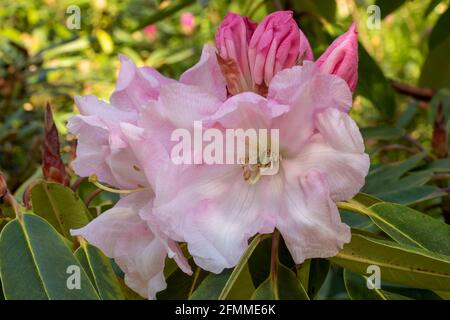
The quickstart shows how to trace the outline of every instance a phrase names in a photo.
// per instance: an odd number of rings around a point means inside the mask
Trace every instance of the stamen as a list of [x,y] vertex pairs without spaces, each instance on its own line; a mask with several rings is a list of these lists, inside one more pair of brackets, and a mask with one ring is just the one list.
[[259,180],[261,176],[260,171],[260,167],[257,163],[257,165],[251,165],[243,166],[243,177],[246,182],[251,185],[256,184]]
[[150,189],[145,187],[127,190],[128,189],[117,189],[106,186],[98,182],[98,178],[95,174],[90,176],[89,177],[89,181],[99,188],[105,191],[118,194],[129,194],[137,192],[140,192],[145,191]]

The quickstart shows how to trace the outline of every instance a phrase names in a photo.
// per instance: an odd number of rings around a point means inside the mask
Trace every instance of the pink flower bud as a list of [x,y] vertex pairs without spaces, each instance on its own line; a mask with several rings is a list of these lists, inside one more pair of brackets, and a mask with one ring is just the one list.
[[356,23],[353,23],[347,32],[337,38],[328,48],[316,62],[317,65],[324,71],[328,73],[337,75],[346,81],[353,93],[355,90],[358,78],[358,43],[356,27]]
[[185,34],[192,34],[192,33],[195,29],[195,19],[194,15],[190,12],[184,12],[180,17],[180,24],[182,29]]
[[299,56],[301,33],[296,23],[293,18],[293,13],[290,11],[279,11],[266,16],[256,29],[251,39],[248,53],[251,73],[253,81],[256,85],[262,85],[264,82],[267,87],[274,75],[282,69],[289,68],[295,65]]
[[250,90],[252,86],[251,76],[248,59],[248,45],[257,24],[247,18],[234,13],[228,13],[220,25],[216,33],[215,39],[220,59],[221,68],[227,81],[228,90],[233,94]]

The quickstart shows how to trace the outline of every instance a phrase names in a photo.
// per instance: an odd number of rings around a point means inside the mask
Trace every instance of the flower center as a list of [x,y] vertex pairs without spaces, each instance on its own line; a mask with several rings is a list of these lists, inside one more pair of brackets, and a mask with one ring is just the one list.
[[241,166],[243,170],[243,177],[246,182],[251,185],[256,184],[260,180],[261,176],[268,175],[274,175],[278,173],[279,165],[281,158],[279,154],[272,153],[271,149],[269,148],[264,152],[260,153],[258,159],[257,163],[250,163],[248,155],[244,160]]

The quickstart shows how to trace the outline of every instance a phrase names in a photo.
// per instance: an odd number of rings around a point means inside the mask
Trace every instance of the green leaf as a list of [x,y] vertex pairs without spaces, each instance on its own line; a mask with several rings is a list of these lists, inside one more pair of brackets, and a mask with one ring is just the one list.
[[445,196],[447,194],[438,188],[433,186],[425,185],[427,186],[410,187],[412,188],[401,190],[397,190],[381,195],[377,195],[382,199],[387,202],[395,202],[400,204],[409,206],[425,201],[436,198]]
[[448,159],[443,159],[435,160],[428,165],[427,169],[432,171],[436,173],[448,173],[450,170],[450,158],[446,158]]
[[426,157],[427,153],[425,152],[421,152],[403,161],[386,165],[383,165],[371,170],[366,178],[366,183],[362,190],[364,193],[375,194],[385,190],[387,185],[399,179],[403,175],[407,172],[414,168]]
[[[329,261],[325,259],[310,259],[309,273],[308,288],[307,292],[309,297],[312,299],[316,298],[326,278],[329,271],[330,265]],[[302,286],[305,287],[307,286]]]
[[397,242],[407,245],[414,246],[440,254],[445,255],[450,257],[450,226],[434,218],[428,216],[410,208],[401,205],[390,203],[379,203],[369,208],[373,213],[370,217],[381,229]]
[[381,10],[381,14],[382,18],[384,18],[388,15],[396,10],[406,2],[406,0],[377,0],[375,4],[379,6]]
[[232,269],[225,269],[222,273],[218,274],[209,274],[205,279],[194,292],[190,298],[190,300],[217,300],[219,297],[232,272]]
[[344,280],[347,291],[349,295],[352,300],[410,300],[410,298],[394,293],[390,292],[380,289],[375,288],[369,289],[367,285],[368,276],[356,274],[348,270],[344,270]]
[[381,240],[353,233],[351,243],[344,245],[343,249],[334,257],[329,259],[334,263],[359,274],[366,274],[367,267],[371,265],[376,265],[380,267],[381,271],[381,279],[385,281],[402,284],[414,287],[435,290],[448,290],[450,287],[450,257],[443,256],[418,248],[399,244],[389,241]]
[[392,140],[400,138],[401,136],[405,134],[405,130],[401,128],[396,127],[382,126],[378,126],[376,127],[372,127],[362,128],[361,131],[361,135],[362,133],[364,139],[369,139],[388,140]]
[[378,65],[369,54],[361,43],[359,45],[359,74],[364,75],[363,77],[360,77],[357,89],[357,94],[365,97],[372,102],[375,107],[379,110],[381,114],[387,118],[391,118],[395,114],[396,106],[393,89]]
[[450,7],[448,7],[446,11],[441,15],[434,26],[428,42],[430,50],[434,49],[435,48],[443,42],[449,37],[450,23]]
[[92,283],[95,284],[97,291],[102,300],[122,300],[125,298],[122,292],[119,282],[113,269],[109,258],[104,255],[100,250],[82,240],[80,247],[76,250],[74,254],[85,270],[90,278]]
[[252,297],[253,300],[309,300],[308,295],[302,285],[298,280],[294,272],[289,269],[280,263],[278,263],[278,271],[276,281],[275,281],[277,288],[275,288],[271,277],[267,278],[255,291]]
[[42,217],[46,220],[60,233],[68,239],[70,236],[69,229],[74,229],[81,228],[90,222],[90,215],[86,207],[77,194],[76,194],[70,189],[59,184],[41,181],[32,188],[31,194],[31,198],[33,210],[36,214]]
[[246,265],[247,265],[249,259],[256,248],[263,239],[268,237],[265,235],[257,235],[252,241],[240,259],[240,260],[234,269],[222,290],[218,298],[220,300],[225,300],[228,296],[233,286],[235,285],[236,281]]
[[[236,276],[232,274],[235,272],[230,269],[226,270],[220,274],[209,274],[193,293],[189,299],[194,300],[204,299],[211,300],[234,300],[249,299],[254,291],[254,288],[248,266],[249,265],[245,264],[239,272],[236,280],[230,280]],[[234,282],[229,291],[224,289],[232,282]]]
[[426,183],[433,177],[433,171],[429,170],[425,170],[423,171],[417,171],[403,177],[398,180],[385,183],[384,188],[382,188],[378,191],[374,191],[374,194],[381,199],[387,202],[394,202],[405,205],[411,205],[438,197],[443,197],[446,193],[441,191],[440,189],[434,186],[424,185]]
[[399,117],[397,121],[397,127],[400,128],[406,128],[412,121],[416,115],[418,111],[418,103],[415,101],[413,101],[408,104],[406,108]]
[[[256,288],[270,275],[271,253],[272,240],[270,237],[261,241],[250,257],[248,263],[249,268],[253,283]],[[290,268],[295,266],[290,253],[285,244],[284,239],[280,236],[280,242],[278,255],[281,263],[286,266]]]
[[[197,268],[194,275],[189,275],[183,272],[181,269],[178,268],[169,275],[166,279],[167,285],[167,289],[157,294],[157,299],[166,300],[184,300],[188,299],[193,290],[197,288],[202,281],[207,277],[208,273],[201,270],[202,269]],[[193,258],[188,261],[192,262]]]
[[306,12],[315,16],[318,18],[324,17],[327,21],[331,22],[335,21],[336,13],[337,8],[335,0],[306,0],[302,1],[296,1],[292,3],[296,12]]
[[[41,218],[33,214],[24,214],[21,220],[16,219],[8,223],[0,235],[0,274],[3,286],[4,294],[7,299],[100,299],[84,270],[65,243],[62,238],[51,225]],[[67,285],[72,274],[68,271],[70,266],[78,267],[80,278],[80,289],[69,289]]]
[[446,87],[450,85],[450,62],[448,58],[448,54],[450,51],[450,37],[447,37],[433,48],[430,51],[422,67],[421,73],[419,81],[419,85],[423,87],[428,87],[434,89],[440,89]]

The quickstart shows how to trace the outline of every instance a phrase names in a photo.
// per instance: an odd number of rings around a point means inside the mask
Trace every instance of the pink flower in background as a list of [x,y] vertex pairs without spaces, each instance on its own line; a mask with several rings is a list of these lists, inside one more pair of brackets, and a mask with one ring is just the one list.
[[185,34],[191,34],[194,32],[195,28],[195,19],[194,15],[190,12],[184,12],[180,17],[180,24],[182,29]]
[[152,41],[156,40],[158,33],[157,26],[153,24],[149,24],[151,25],[146,26],[143,30],[145,36],[151,41]]
[[[337,39],[317,62],[313,62],[313,54],[307,38],[297,26],[290,12],[276,12],[266,17],[258,26],[247,18],[234,14],[227,15],[216,34],[216,48],[205,45],[199,62],[180,76],[179,82],[166,78],[151,68],[138,68],[126,57],[121,56],[121,69],[115,92],[111,96],[109,104],[91,96],[75,98],[81,114],[70,119],[69,128],[78,138],[77,159],[72,165],[79,176],[96,175],[100,181],[127,192],[118,203],[82,229],[74,230],[72,234],[82,236],[116,260],[125,273],[127,285],[145,297],[154,298],[157,292],[165,288],[163,269],[166,256],[173,257],[184,272],[191,273],[190,268],[176,243],[185,242],[197,265],[208,271],[218,272],[235,266],[248,244],[249,238],[259,233],[272,233],[275,228],[280,231],[295,262],[300,263],[309,258],[334,256],[350,238],[350,228],[342,223],[335,202],[353,197],[363,185],[370,164],[358,126],[348,115],[357,78],[357,39],[354,25],[344,36]],[[207,127],[223,132],[227,129],[279,129],[279,141],[271,141],[270,148],[279,147],[281,158],[270,159],[279,163],[279,173],[269,176],[259,175],[261,165],[224,165],[215,164],[175,165],[170,154],[175,143],[170,136],[179,127],[194,132],[194,121],[201,121]]]

